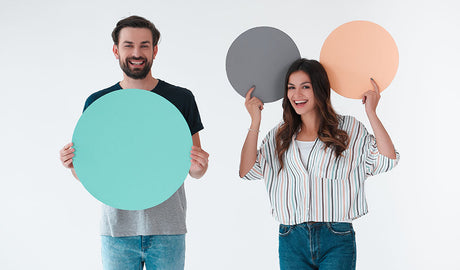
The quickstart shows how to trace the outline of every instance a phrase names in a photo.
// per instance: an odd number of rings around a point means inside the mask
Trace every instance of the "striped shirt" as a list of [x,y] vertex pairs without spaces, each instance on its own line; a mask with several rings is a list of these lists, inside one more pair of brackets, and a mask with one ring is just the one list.
[[317,139],[307,159],[307,166],[303,165],[300,154],[295,144],[295,134],[288,149],[283,155],[284,167],[278,175],[280,166],[275,149],[276,144],[275,139],[276,132],[281,124],[272,129],[263,140],[258,151],[257,159],[253,167],[242,179],[251,180],[264,179],[272,209],[272,214],[281,224],[292,225],[310,221],[323,222],[348,222],[361,216],[368,212],[367,204],[364,191],[364,182],[367,177],[391,170],[399,162],[399,153],[396,151],[396,159],[391,159],[379,153],[377,147],[375,137],[368,133],[364,125],[352,116],[339,116],[339,129],[347,131],[350,141],[349,146],[337,160],[331,147],[327,148],[321,140]]

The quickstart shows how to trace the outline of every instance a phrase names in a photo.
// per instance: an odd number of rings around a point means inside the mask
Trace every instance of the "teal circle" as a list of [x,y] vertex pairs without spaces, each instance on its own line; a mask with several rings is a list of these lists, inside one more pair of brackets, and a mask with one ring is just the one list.
[[142,210],[158,205],[174,194],[183,183],[191,166],[190,153],[192,145],[191,133],[187,123],[178,109],[166,99],[152,92],[138,89],[125,89],[112,92],[101,97],[94,102],[84,111],[75,128],[72,139],[75,150],[75,156],[73,162],[76,173],[84,187],[97,199],[103,203],[116,208],[126,210]]

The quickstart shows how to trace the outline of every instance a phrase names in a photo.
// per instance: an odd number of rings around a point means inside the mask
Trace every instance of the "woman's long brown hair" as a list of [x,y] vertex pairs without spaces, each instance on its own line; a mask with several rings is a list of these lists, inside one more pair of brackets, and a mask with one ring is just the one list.
[[295,61],[289,68],[285,78],[285,86],[284,97],[282,105],[283,109],[283,118],[284,122],[278,129],[275,137],[276,141],[276,151],[280,165],[281,166],[279,172],[283,169],[284,165],[283,160],[283,155],[289,147],[293,136],[299,131],[302,122],[300,116],[296,113],[287,96],[289,78],[291,74],[297,71],[302,71],[309,75],[312,85],[316,105],[321,118],[318,133],[318,137],[327,147],[331,147],[334,151],[337,159],[347,148],[349,141],[348,135],[345,131],[338,129],[339,120],[337,115],[332,107],[330,99],[330,83],[326,72],[322,65],[317,60],[309,60],[302,58]]

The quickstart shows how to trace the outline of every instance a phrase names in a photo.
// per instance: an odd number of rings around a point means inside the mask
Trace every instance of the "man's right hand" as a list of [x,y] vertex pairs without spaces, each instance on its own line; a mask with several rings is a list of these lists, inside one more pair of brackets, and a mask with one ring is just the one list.
[[60,151],[60,159],[64,167],[71,169],[73,169],[74,168],[73,163],[73,157],[75,156],[74,152],[75,150],[76,149],[72,148],[73,144],[72,142],[64,146]]

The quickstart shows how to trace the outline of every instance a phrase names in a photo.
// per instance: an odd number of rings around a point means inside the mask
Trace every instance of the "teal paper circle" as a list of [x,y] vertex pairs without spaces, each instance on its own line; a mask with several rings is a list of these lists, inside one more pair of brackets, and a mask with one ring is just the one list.
[[126,210],[142,210],[158,205],[174,194],[183,183],[191,166],[190,154],[192,143],[190,131],[187,123],[178,109],[166,99],[152,92],[138,89],[123,89],[104,95],[91,104],[84,112],[77,123],[73,136],[75,155],[73,162],[76,173],[84,187],[97,199],[103,203],[116,208]]

